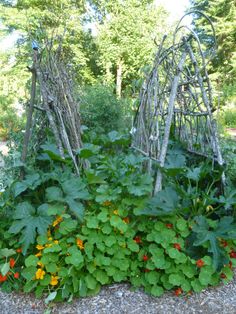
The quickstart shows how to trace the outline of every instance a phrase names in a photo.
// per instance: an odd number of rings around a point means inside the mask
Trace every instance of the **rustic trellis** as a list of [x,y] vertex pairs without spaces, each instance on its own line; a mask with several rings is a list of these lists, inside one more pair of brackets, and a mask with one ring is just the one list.
[[[22,161],[25,162],[31,131],[33,110],[37,109],[44,112],[44,114],[47,118],[48,124],[54,136],[61,157],[65,159],[64,152],[67,151],[73,161],[75,170],[78,175],[80,174],[78,160],[75,152],[82,147],[81,134],[81,126],[79,110],[79,105],[74,96],[73,89],[73,82],[68,67],[64,64],[63,59],[62,39],[60,39],[57,48],[55,48],[55,42],[59,40],[55,37],[50,40],[45,40],[44,50],[39,53],[39,50],[35,42],[33,42],[34,57],[33,66],[29,69],[32,73],[31,99],[27,117],[27,122],[24,142],[22,156]],[[36,82],[38,82],[41,99],[41,106],[35,106]]]
[[[166,158],[168,145],[171,131],[177,140],[183,143],[187,150],[193,153],[214,159],[222,166],[223,162],[218,140],[216,123],[213,117],[213,111],[212,90],[207,70],[207,62],[203,50],[202,44],[197,34],[188,26],[181,25],[185,15],[180,21],[173,35],[173,45],[165,49],[166,36],[164,36],[155,58],[152,70],[146,78],[140,92],[140,101],[138,109],[131,132],[133,136],[132,147],[140,152],[149,158],[147,171],[155,176],[154,194],[162,189],[162,173],[160,168],[164,166]],[[204,14],[197,12],[203,16],[208,21],[212,31],[212,35],[213,43],[215,36],[214,29],[211,22]],[[159,170],[155,173],[154,166],[156,162],[160,165]]]

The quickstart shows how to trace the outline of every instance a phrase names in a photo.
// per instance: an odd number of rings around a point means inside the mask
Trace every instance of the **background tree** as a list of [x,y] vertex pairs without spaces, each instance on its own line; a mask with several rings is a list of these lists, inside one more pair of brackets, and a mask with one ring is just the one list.
[[[211,76],[213,80],[217,80],[217,84],[219,89],[223,89],[226,93],[226,97],[229,98],[235,95],[236,89],[235,77],[236,73],[236,54],[235,50],[236,36],[236,5],[234,0],[191,0],[192,7],[203,12],[209,16],[213,23],[216,31],[217,46],[217,50],[216,57],[212,60],[211,65]],[[204,26],[204,21],[200,17],[197,21],[198,27]]]
[[132,80],[137,79],[139,69],[151,61],[156,48],[154,42],[154,38],[158,42],[164,33],[167,26],[166,20],[167,14],[164,9],[155,5],[153,1],[148,1],[129,0],[125,1],[107,1],[105,5],[102,1],[101,5],[97,5],[97,21],[99,21],[97,42],[100,54],[99,61],[103,69],[105,82],[116,82],[116,94],[120,98],[122,89],[131,84]]

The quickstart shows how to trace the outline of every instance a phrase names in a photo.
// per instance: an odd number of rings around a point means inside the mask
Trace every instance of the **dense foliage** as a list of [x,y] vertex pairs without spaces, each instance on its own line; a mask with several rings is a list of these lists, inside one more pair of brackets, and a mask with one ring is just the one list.
[[[212,78],[216,80],[218,92],[223,90],[226,99],[235,99],[235,92],[236,88],[235,84],[236,58],[235,51],[236,29],[236,8],[234,0],[191,0],[192,7],[203,12],[209,16],[213,23],[216,31],[217,48],[216,57],[212,60],[211,65]],[[197,22],[198,26],[205,22],[200,18]]]
[[77,153],[81,159],[89,161],[90,168],[84,171],[81,179],[74,175],[70,158],[62,160],[55,146],[49,143],[42,145],[35,162],[23,181],[15,180],[1,196],[1,232],[2,236],[0,253],[3,258],[1,265],[1,287],[4,291],[21,290],[27,292],[34,291],[37,297],[41,297],[44,292],[48,294],[47,302],[54,300],[71,299],[75,296],[85,296],[97,293],[102,285],[114,282],[128,281],[136,288],[143,287],[145,291],[159,297],[166,290],[173,290],[176,295],[193,291],[198,292],[207,287],[231,280],[233,276],[232,268],[236,265],[235,192],[229,189],[223,195],[220,191],[222,169],[213,168],[205,162],[194,165],[192,158],[174,145],[170,147],[167,164],[163,170],[166,180],[165,188],[155,196],[151,197],[152,185],[152,177],[142,173],[141,164],[146,159],[136,154],[129,148],[129,138],[114,131],[106,135],[84,134],[84,147]]
[[93,130],[99,133],[107,133],[111,130],[122,130],[125,128],[125,121],[129,123],[126,126],[131,125],[131,121],[130,106],[128,100],[122,99],[123,100],[118,99],[114,94],[112,87],[96,84],[98,85],[88,86],[83,89],[80,101],[81,101],[80,108],[82,123],[91,130]]

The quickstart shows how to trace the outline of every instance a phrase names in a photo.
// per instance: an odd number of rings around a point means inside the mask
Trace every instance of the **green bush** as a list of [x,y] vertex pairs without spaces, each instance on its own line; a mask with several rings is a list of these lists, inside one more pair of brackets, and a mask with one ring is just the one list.
[[112,130],[123,130],[125,123],[124,119],[125,119],[124,109],[125,109],[124,101],[118,100],[114,94],[112,88],[107,86],[99,85],[94,86],[88,86],[84,89],[81,103],[80,108],[81,115],[82,119],[82,123],[87,126],[91,130],[93,130],[99,133],[106,133]]
[[226,177],[230,179],[235,186],[236,186],[236,145],[235,140],[228,138],[224,138],[226,139],[221,140],[221,145],[222,149],[223,157],[226,163]]
[[234,110],[233,108],[231,109],[226,110],[224,114],[225,116],[225,123],[227,127],[229,127],[236,128],[236,107]]
[[225,108],[220,114],[218,123],[223,126],[231,128],[236,128],[236,108],[232,108],[232,107],[230,108]]
[[10,132],[14,131],[18,131],[23,128],[24,119],[20,117],[16,114],[16,109],[12,106],[12,102],[11,99],[8,99],[4,96],[0,96],[0,140],[7,140],[9,137]]

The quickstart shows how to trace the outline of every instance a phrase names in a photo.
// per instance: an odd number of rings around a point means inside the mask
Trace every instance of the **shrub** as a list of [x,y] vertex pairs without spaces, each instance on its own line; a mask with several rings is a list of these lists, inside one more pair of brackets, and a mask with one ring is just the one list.
[[11,99],[7,99],[5,96],[1,96],[0,99],[0,140],[7,140],[9,137],[9,133],[13,131],[18,131],[23,128],[24,119],[20,117],[16,114],[16,109],[12,106],[11,101]]
[[107,86],[99,85],[93,86],[87,86],[84,90],[83,95],[81,100],[80,111],[81,111],[82,123],[86,125],[91,130],[93,130],[99,133],[106,133],[112,130],[122,130],[124,127],[124,111],[123,102],[117,99],[113,92],[112,88]]
[[227,127],[229,127],[236,128],[236,108],[228,109],[224,112],[225,123]]

